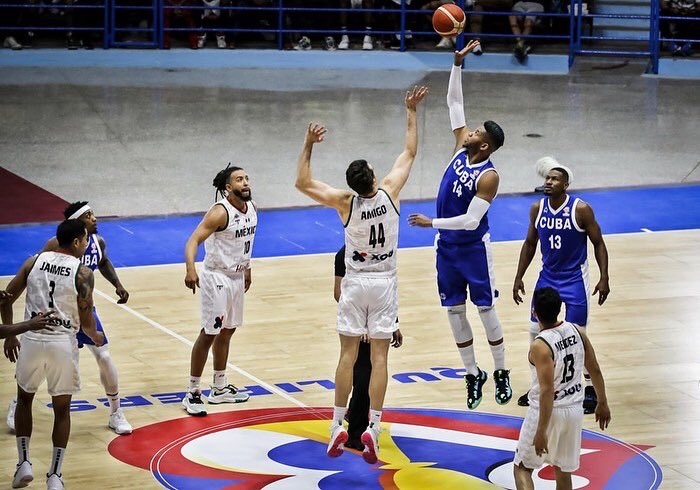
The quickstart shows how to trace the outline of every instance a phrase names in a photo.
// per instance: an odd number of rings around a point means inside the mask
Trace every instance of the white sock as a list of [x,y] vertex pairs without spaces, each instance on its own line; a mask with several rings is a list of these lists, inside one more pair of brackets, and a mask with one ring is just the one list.
[[381,410],[376,410],[370,409],[369,426],[367,427],[375,431],[375,433],[379,433],[380,429],[381,418],[382,412]]
[[116,412],[120,407],[120,403],[119,394],[117,393],[115,394],[106,394],[107,397],[109,402],[110,408],[110,414],[112,414]]
[[503,342],[499,343],[501,344],[495,345],[491,345],[489,344],[494,361],[494,370],[505,369],[505,347]]
[[479,371],[476,363],[474,349],[473,344],[466,347],[458,348],[458,351],[462,360],[467,374],[477,375]]
[[66,450],[66,448],[54,447],[52,457],[52,461],[49,468],[48,475],[55,474],[61,477],[61,471],[62,465]]
[[339,425],[343,425],[344,419],[347,411],[347,407],[338,407],[334,406],[333,411],[333,418],[332,425],[334,426]]
[[191,376],[189,380],[189,387],[188,391],[191,393],[200,393],[200,387],[201,377],[199,377]]
[[213,386],[220,389],[225,387],[227,384],[226,374],[225,370],[220,370],[222,371],[215,370],[213,376]]
[[29,461],[29,447],[30,437],[26,436],[17,436],[16,440],[18,455],[18,465],[22,464],[25,461]]

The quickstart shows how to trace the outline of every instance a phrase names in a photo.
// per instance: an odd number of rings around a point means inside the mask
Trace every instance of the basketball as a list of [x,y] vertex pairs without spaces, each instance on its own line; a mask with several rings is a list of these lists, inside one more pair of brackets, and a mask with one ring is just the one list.
[[436,9],[432,17],[432,26],[436,33],[445,37],[452,37],[458,35],[463,31],[466,17],[462,9],[458,6],[454,4],[444,4]]

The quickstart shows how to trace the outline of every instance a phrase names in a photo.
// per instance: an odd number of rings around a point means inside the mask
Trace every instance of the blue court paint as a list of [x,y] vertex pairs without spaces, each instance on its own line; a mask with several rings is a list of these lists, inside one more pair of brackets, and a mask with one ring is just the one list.
[[[700,184],[695,185],[596,190],[571,193],[592,205],[604,234],[639,232],[644,228],[654,231],[700,229]],[[108,245],[108,254],[116,267],[184,263],[184,243],[201,219],[202,215],[162,217],[103,219],[98,223],[99,233],[105,237]],[[253,252],[255,258],[336,252],[343,242],[343,228],[336,212],[327,208],[312,207],[260,211]],[[13,275],[25,259],[41,249],[47,239],[54,235],[56,223],[1,227],[0,232],[0,275]],[[502,195],[497,198],[489,212],[492,241],[522,240],[526,235],[530,205],[542,196],[534,194],[522,195]],[[434,217],[435,207],[432,201],[406,201],[401,204],[401,222],[399,246],[403,248],[427,246],[432,245],[435,233],[432,229],[410,227],[406,221],[409,214],[415,212]],[[200,247],[199,260],[203,258],[203,247]]]

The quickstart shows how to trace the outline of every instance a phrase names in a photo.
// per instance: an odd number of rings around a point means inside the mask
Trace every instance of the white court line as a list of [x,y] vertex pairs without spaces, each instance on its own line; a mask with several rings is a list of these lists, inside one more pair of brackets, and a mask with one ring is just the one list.
[[[94,292],[98,295],[135,316],[155,328],[191,347],[195,344],[193,342],[153,320],[123,304],[118,304],[116,300],[102,291],[95,289]],[[278,388],[263,381],[244,370],[227,361],[227,366],[240,374],[279,396],[296,405],[303,408],[308,408],[305,404],[292,397],[288,394]],[[212,358],[211,350],[208,358]]]
[[653,233],[655,232],[647,228],[640,228],[641,231],[647,233]]

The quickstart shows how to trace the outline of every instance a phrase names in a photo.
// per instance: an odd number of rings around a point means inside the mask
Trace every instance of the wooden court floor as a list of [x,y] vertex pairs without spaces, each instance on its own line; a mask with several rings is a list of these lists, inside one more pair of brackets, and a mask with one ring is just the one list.
[[[632,444],[653,446],[646,452],[660,464],[664,474],[661,489],[700,489],[700,277],[700,230],[606,236],[610,257],[611,294],[605,306],[592,305],[589,331],[605,376],[613,418],[608,435]],[[243,327],[233,335],[228,379],[239,386],[264,385],[275,391],[270,395],[252,397],[246,404],[210,406],[210,413],[269,407],[324,407],[332,404],[332,390],[317,383],[295,393],[283,392],[272,385],[300,380],[332,379],[339,347],[334,329],[333,272],[332,254],[253,260],[253,285],[248,293]],[[100,278],[96,303],[110,340],[111,352],[119,369],[122,396],[144,398],[152,403],[124,409],[134,428],[185,416],[179,404],[163,404],[151,394],[183,391],[187,384],[191,342],[197,337],[199,313],[198,300],[183,285],[183,265],[123,268],[119,275],[132,296],[125,307],[115,305],[112,288]],[[436,366],[459,367],[460,363],[435,287],[434,253],[430,248],[402,249],[399,255],[400,317],[405,346],[390,353],[390,372],[427,371]],[[73,413],[72,435],[63,471],[67,488],[160,488],[151,474],[110,457],[105,446],[116,436],[107,429],[106,407]],[[502,295],[497,307],[506,332],[507,354],[515,395],[510,405],[498,406],[493,399],[493,387],[490,380],[478,411],[523,416],[525,412],[514,400],[528,388],[529,374],[526,358],[528,343],[528,307],[511,301],[511,288],[521,242],[494,244],[497,283]],[[438,383],[400,383],[390,380],[385,406],[465,409],[463,381],[447,379]],[[41,389],[35,403],[34,433],[30,447],[36,478],[31,487],[42,488],[50,454],[51,413],[47,407],[48,395]],[[103,394],[95,362],[89,352],[81,352],[82,392],[75,397],[94,405]],[[15,438],[1,424],[0,466],[4,488],[9,488],[16,461]],[[474,307],[467,311],[474,327],[477,359],[488,372],[492,370],[492,360]],[[14,393],[13,367],[3,360],[0,383],[2,409]],[[528,302],[538,269],[537,255],[526,277]],[[596,282],[599,274],[591,254],[591,284]],[[586,417],[584,428],[595,429],[593,418]],[[212,364],[208,363],[203,380],[210,381]],[[2,278],[0,288],[10,279]]]

